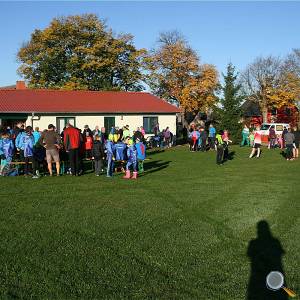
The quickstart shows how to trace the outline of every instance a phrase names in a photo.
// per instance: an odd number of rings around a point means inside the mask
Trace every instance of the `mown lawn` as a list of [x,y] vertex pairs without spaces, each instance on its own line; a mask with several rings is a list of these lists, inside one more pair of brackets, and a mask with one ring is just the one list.
[[[250,241],[257,238],[256,228],[259,221],[265,221],[274,237],[261,241],[262,249],[269,248],[269,257],[276,256],[275,263],[282,263],[286,277],[287,285],[299,293],[300,272],[300,160],[288,162],[283,159],[279,150],[270,151],[265,148],[261,159],[248,159],[249,148],[232,147],[233,159],[220,166],[215,165],[215,153],[190,153],[186,147],[180,146],[175,149],[149,155],[150,160],[145,163],[145,175],[136,181],[122,180],[119,175],[111,179],[90,174],[80,177],[43,178],[36,180],[29,178],[0,178],[0,299],[227,299],[247,299],[247,289],[253,294],[253,286],[248,284],[251,273],[250,262],[247,253]],[[265,299],[260,285],[265,282],[258,282],[256,299]],[[280,242],[284,252],[281,262],[281,251],[271,249]],[[264,273],[264,267],[253,266]],[[270,258],[263,256],[262,261]],[[278,243],[270,242],[278,239]]]

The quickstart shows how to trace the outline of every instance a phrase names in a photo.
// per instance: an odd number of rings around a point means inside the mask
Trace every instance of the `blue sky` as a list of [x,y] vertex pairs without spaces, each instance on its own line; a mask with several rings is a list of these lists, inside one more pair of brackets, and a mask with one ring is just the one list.
[[242,70],[258,56],[267,55],[284,56],[294,48],[300,48],[300,2],[253,2],[237,1],[231,2],[219,1],[215,2],[143,1],[116,1],[104,2],[70,1],[58,2],[37,1],[33,2],[27,1],[20,2],[14,1],[5,2],[0,1],[0,34],[1,38],[0,51],[0,86],[12,84],[19,78],[16,73],[17,66],[16,54],[23,42],[29,40],[31,32],[37,28],[41,29],[46,27],[54,17],[65,15],[88,13],[95,13],[101,18],[106,20],[108,25],[117,33],[123,32],[133,34],[135,45],[139,48],[153,48],[159,32],[176,29],[185,35],[190,44],[198,52],[202,62],[215,64],[220,72],[224,71],[229,60],[237,66],[238,70]]

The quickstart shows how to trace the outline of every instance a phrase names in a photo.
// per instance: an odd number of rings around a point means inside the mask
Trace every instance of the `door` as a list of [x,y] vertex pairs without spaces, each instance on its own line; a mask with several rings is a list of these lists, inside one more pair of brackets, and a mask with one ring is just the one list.
[[114,127],[115,125],[115,117],[104,117],[104,123],[105,131],[108,135],[111,129],[111,127]]
[[72,125],[72,126],[76,126],[75,121],[75,117],[58,117],[57,116],[56,121],[57,132],[60,133],[64,130],[64,128],[68,123]]

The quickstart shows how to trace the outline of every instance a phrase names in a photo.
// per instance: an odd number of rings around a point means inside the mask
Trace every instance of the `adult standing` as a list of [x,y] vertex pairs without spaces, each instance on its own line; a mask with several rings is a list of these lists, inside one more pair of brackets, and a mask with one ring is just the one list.
[[208,137],[210,149],[216,150],[215,149],[215,144],[216,130],[213,125],[214,124],[210,124],[209,129],[209,135]]
[[245,142],[247,146],[250,146],[250,142],[249,137],[250,132],[248,127],[245,123],[243,130],[242,131],[242,139],[241,146],[245,146]]
[[157,136],[159,135],[160,131],[159,127],[159,123],[157,123],[153,129],[154,135]]
[[101,132],[99,128],[99,126],[95,126],[95,128],[92,132],[93,139],[97,138],[95,137],[97,136],[101,137]]
[[165,132],[164,130],[164,135],[165,145],[168,149],[170,146],[170,142],[171,134],[169,128],[170,127],[166,127]]
[[79,175],[79,153],[80,147],[81,137],[79,129],[74,127],[69,123],[68,123],[65,130],[64,131],[64,144],[66,151],[67,152],[68,152],[71,170],[71,174],[77,176]]
[[286,146],[285,145],[284,136],[287,132],[288,134],[288,131],[286,127],[284,127],[282,134],[281,138],[282,136],[282,148],[281,149],[285,148]]
[[46,149],[46,157],[48,169],[50,176],[52,176],[52,161],[54,161],[56,165],[57,176],[59,176],[60,172],[60,162],[59,151],[60,147],[61,139],[60,135],[56,132],[55,131],[55,127],[52,123],[48,125],[48,130],[43,132],[38,142],[41,145]]
[[295,138],[294,134],[292,133],[291,128],[288,128],[288,132],[285,134],[284,135],[284,141],[286,148],[286,159],[289,160],[293,160],[293,145]]
[[93,136],[93,133],[89,127],[89,125],[85,125],[84,128],[83,132],[83,136],[86,136],[87,131],[89,134],[89,136]]

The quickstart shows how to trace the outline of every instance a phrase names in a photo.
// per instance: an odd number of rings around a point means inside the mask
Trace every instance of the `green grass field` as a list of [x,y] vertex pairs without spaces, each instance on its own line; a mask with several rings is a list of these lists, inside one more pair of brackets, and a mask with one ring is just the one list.
[[[248,159],[249,148],[230,147],[234,152],[233,159],[220,166],[215,164],[215,153],[190,153],[184,145],[177,148],[149,155],[150,160],[145,163],[145,174],[136,181],[122,180],[120,174],[111,179],[90,174],[80,177],[47,177],[36,180],[20,177],[0,178],[0,242],[0,299],[228,299],[250,299],[247,290],[256,295],[253,299],[264,299],[264,282],[257,282],[257,289],[250,285],[251,263],[247,253],[250,241],[257,238],[257,223],[264,220],[268,223],[273,238],[265,234],[256,242],[260,245],[251,252],[268,250],[252,261],[257,274],[251,274],[257,279],[262,278],[270,260],[273,268],[282,264],[286,277],[287,285],[300,294],[299,282],[300,244],[300,161],[285,161],[278,150],[271,151],[264,149],[261,159]],[[277,249],[279,241],[284,252],[281,259],[282,251]]]

